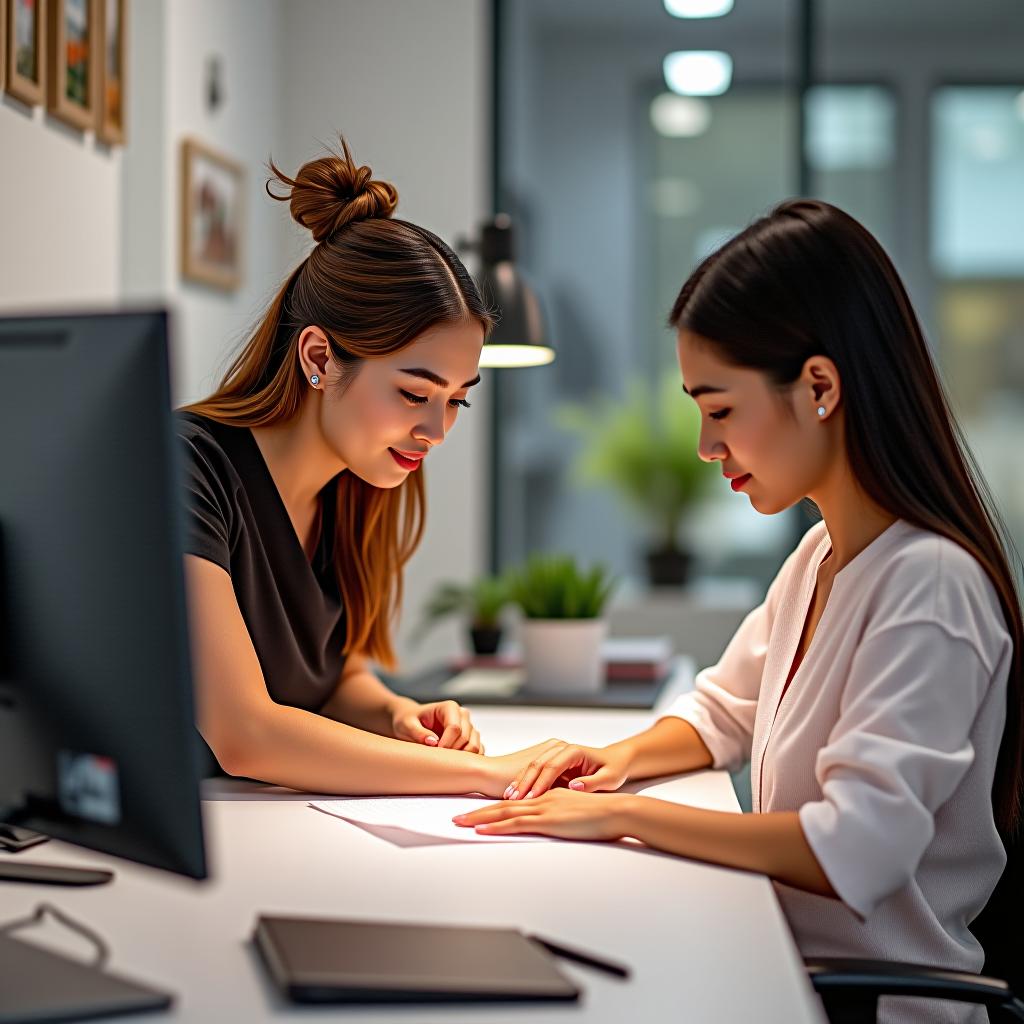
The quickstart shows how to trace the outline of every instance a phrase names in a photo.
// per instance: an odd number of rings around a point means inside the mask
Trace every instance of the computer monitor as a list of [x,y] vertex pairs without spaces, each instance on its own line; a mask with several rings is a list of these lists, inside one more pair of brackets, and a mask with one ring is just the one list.
[[[206,875],[199,793],[200,757],[194,719],[183,573],[178,460],[170,403],[166,312],[0,317],[0,820],[92,849],[196,878]],[[36,874],[17,857],[0,854],[0,879],[65,881],[42,866]]]

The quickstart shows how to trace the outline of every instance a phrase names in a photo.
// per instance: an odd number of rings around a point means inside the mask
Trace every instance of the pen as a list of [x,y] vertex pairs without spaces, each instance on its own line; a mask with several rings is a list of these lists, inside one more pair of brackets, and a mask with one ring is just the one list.
[[628,978],[631,974],[630,968],[626,966],[571,947],[566,946],[535,934],[531,934],[527,937],[554,955],[597,969],[621,978]]

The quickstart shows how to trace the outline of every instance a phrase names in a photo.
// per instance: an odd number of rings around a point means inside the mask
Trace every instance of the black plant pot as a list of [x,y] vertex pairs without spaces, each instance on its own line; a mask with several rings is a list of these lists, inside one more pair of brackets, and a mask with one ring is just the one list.
[[687,581],[693,560],[692,554],[674,547],[668,548],[649,549],[645,555],[649,582],[653,586],[680,586]]
[[470,632],[471,642],[474,655],[492,655],[496,653],[502,637],[502,629],[494,627],[471,627]]

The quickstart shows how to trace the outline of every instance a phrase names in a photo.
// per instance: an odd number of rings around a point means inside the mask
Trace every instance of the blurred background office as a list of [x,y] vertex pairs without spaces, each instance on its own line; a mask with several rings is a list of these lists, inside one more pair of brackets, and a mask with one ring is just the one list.
[[[286,273],[302,258],[310,241],[263,192],[268,158],[290,174],[344,131],[357,158],[400,189],[399,214],[454,241],[471,240],[499,210],[511,217],[515,264],[537,294],[556,361],[546,366],[485,371],[484,387],[429,468],[429,529],[409,572],[401,648],[407,668],[426,664],[465,643],[454,621],[415,645],[410,638],[425,600],[442,579],[466,580],[519,563],[532,551],[557,552],[606,563],[622,578],[611,623],[617,633],[666,632],[701,664],[712,660],[793,546],[807,519],[800,511],[762,518],[712,472],[671,496],[639,493],[608,455],[623,435],[656,460],[663,440],[688,433],[665,316],[683,280],[701,256],[782,198],[804,192],[835,202],[866,223],[886,246],[906,282],[972,445],[1018,544],[1024,547],[1024,476],[1018,452],[1024,426],[1024,6],[1017,0],[263,0],[48,0],[0,0],[6,36],[0,123],[0,312],[164,304],[173,310],[175,402],[208,394]],[[84,66],[96,108],[66,112]],[[218,248],[195,248],[200,226]],[[466,252],[471,271],[482,272],[479,253]],[[218,196],[189,187],[204,179]]]

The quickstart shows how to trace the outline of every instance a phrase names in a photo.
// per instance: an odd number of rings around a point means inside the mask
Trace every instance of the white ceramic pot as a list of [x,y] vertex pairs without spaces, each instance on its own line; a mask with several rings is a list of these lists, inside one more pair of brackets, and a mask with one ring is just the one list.
[[521,638],[527,689],[549,693],[595,693],[604,686],[605,670],[601,653],[601,646],[607,632],[607,621],[601,618],[593,619],[523,619],[521,625]]

